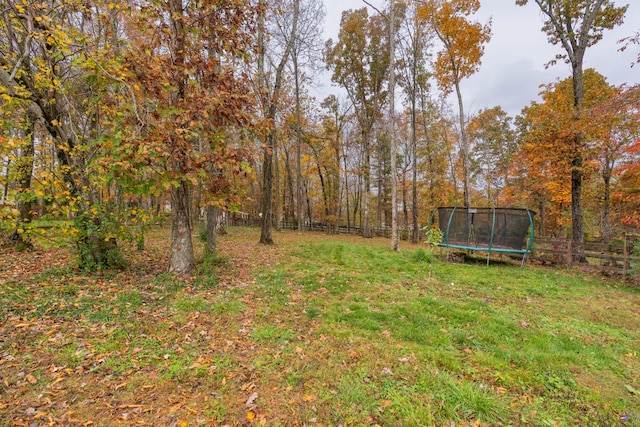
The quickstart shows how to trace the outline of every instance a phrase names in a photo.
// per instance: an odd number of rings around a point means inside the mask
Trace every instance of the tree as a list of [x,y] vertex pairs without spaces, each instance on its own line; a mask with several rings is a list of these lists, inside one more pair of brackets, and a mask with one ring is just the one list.
[[[557,55],[556,59],[562,59],[571,65],[572,75],[574,119],[577,123],[582,117],[582,102],[584,98],[583,61],[586,49],[601,40],[604,31],[622,23],[625,14],[628,6],[616,7],[612,0],[534,0],[546,18],[542,28],[547,35],[550,43],[555,45],[560,44],[564,50],[564,54]],[[569,152],[571,177],[572,235],[573,241],[580,243],[584,241],[584,235],[582,199],[582,188],[584,161],[585,140],[583,134],[578,132],[569,143]],[[529,0],[516,0],[516,4],[522,6],[527,4]]]
[[[389,98],[388,102],[389,106],[388,131],[389,139],[390,155],[391,205],[391,249],[394,251],[400,251],[398,229],[397,174],[397,151],[395,104],[396,70],[396,60],[395,55],[397,18],[398,14],[396,11],[398,4],[394,0],[390,0],[389,5],[389,12],[386,16],[380,11],[376,9],[377,12],[387,20],[388,27],[389,59],[389,67],[388,86]],[[373,6],[365,0],[363,1],[372,8]],[[399,5],[404,8],[403,4]]]
[[[102,203],[101,187],[93,169],[99,154],[104,122],[101,113],[105,96],[117,97],[119,81],[110,77],[107,70],[116,63],[108,61],[110,51],[107,26],[111,24],[112,14],[107,13],[108,8],[100,1],[91,6],[83,3],[34,1],[26,3],[3,1],[0,6],[3,11],[0,33],[3,54],[0,58],[0,82],[4,99],[17,99],[26,123],[42,126],[54,145],[56,172],[52,175],[51,194],[56,206],[56,215],[66,214],[74,219],[74,224],[68,229],[77,250],[79,264],[84,268],[97,268],[114,266],[119,263],[115,236],[123,229],[110,206]],[[23,159],[22,196],[26,198],[29,149]],[[30,125],[24,135],[34,135]]]
[[423,3],[419,11],[419,16],[429,21],[438,38],[442,44],[442,49],[437,53],[434,65],[434,76],[441,90],[447,94],[455,89],[457,95],[459,115],[460,149],[463,183],[464,205],[468,207],[471,202],[469,183],[469,149],[467,140],[463,101],[460,86],[462,79],[470,76],[478,70],[484,50],[484,45],[489,42],[491,35],[490,23],[484,26],[479,23],[467,21],[467,17],[476,12],[480,6],[480,0],[428,0]]
[[418,5],[412,2],[408,7],[401,31],[400,41],[401,56],[400,65],[399,84],[405,92],[409,106],[411,133],[411,151],[410,155],[412,175],[412,243],[419,243],[418,206],[418,158],[417,154],[418,130],[418,103],[421,95],[429,91],[428,79],[431,75],[427,70],[427,49],[430,43],[426,22],[418,17],[417,12]]
[[[285,18],[285,22],[275,22],[275,26],[283,31],[284,39],[280,39],[280,49],[269,49],[265,38],[267,30],[262,16],[258,26],[258,67],[257,72],[258,90],[264,118],[268,123],[265,138],[263,158],[262,204],[261,209],[262,217],[260,243],[269,245],[273,244],[272,226],[273,212],[272,204],[274,151],[277,147],[277,134],[274,128],[276,116],[279,107],[283,78],[283,72],[295,43],[300,7],[300,0],[293,0],[292,6],[293,14],[282,13],[286,8],[281,5],[272,9],[272,19]],[[277,51],[280,55],[275,69],[270,72],[266,69],[266,61],[267,51],[273,53]],[[260,0],[260,8],[264,12],[266,8],[265,0]],[[275,63],[275,58],[271,58],[269,64]]]
[[598,192],[602,203],[595,207],[600,217],[601,235],[606,240],[611,239],[610,208],[611,181],[616,169],[616,165],[625,159],[627,149],[637,136],[638,125],[636,111],[637,94],[632,91],[618,90],[607,83],[604,77],[591,68],[584,71],[585,90],[582,106],[585,120],[575,121],[573,97],[573,83],[571,78],[549,85],[541,94],[544,101],[540,104],[534,103],[525,109],[521,123],[521,147],[514,163],[521,165],[520,176],[526,176],[528,190],[542,201],[552,203],[548,210],[541,208],[541,218],[548,217],[547,228],[551,231],[564,225],[562,211],[571,201],[571,190],[570,177],[566,172],[571,166],[572,142],[578,132],[582,135],[584,146],[582,153],[584,177],[593,181],[599,172],[602,182],[602,189],[589,188],[595,198]]
[[[623,51],[625,50],[632,45],[640,45],[640,31],[636,31],[633,35],[625,38],[624,38],[618,42],[623,44],[623,45],[619,50],[619,51]],[[635,63],[631,63],[632,68],[635,64],[640,64],[640,52],[639,52]]]
[[[334,95],[330,95],[322,101],[321,105],[325,111],[322,120],[322,134],[328,143],[330,153],[326,156],[328,165],[327,168],[331,177],[329,204],[329,210],[328,233],[337,233],[340,222],[341,214],[341,187],[344,189],[347,202],[347,218],[349,218],[348,203],[348,185],[341,186],[341,161],[344,155],[343,140],[344,129],[347,123],[349,106],[343,105],[338,97]],[[347,172],[346,167],[344,173],[346,178]],[[350,225],[349,219],[346,224]]]
[[131,25],[127,29],[131,44],[126,59],[130,74],[129,81],[135,89],[139,104],[144,110],[144,121],[142,129],[130,122],[128,140],[118,146],[120,150],[131,153],[131,161],[140,164],[151,164],[157,172],[155,185],[171,191],[172,221],[171,252],[169,270],[181,276],[192,274],[194,263],[190,216],[192,186],[200,180],[206,183],[205,190],[215,195],[208,200],[208,205],[224,206],[224,197],[229,181],[224,172],[237,173],[243,166],[242,140],[247,134],[237,129],[250,126],[251,100],[247,76],[238,72],[238,62],[247,61],[252,44],[256,15],[248,0],[212,1],[205,4],[185,3],[181,0],[145,4],[138,10]]
[[514,152],[516,148],[515,141],[515,133],[511,126],[512,119],[499,106],[491,109],[481,110],[476,116],[472,118],[468,126],[468,134],[470,141],[474,142],[474,147],[471,156],[477,167],[476,174],[481,177],[480,182],[484,184],[487,201],[491,207],[496,207],[499,203],[501,190],[508,185],[508,174]]
[[627,148],[625,159],[622,163],[619,171],[618,184],[613,195],[613,201],[620,211],[619,216],[621,223],[627,226],[636,228],[640,227],[640,137],[636,141]]
[[372,238],[370,218],[371,174],[370,158],[371,158],[370,142],[374,125],[380,114],[387,95],[384,89],[389,65],[388,44],[383,42],[387,32],[384,18],[380,16],[369,16],[366,7],[362,9],[343,11],[338,38],[335,44],[331,39],[327,41],[325,52],[327,67],[333,70],[332,81],[341,85],[346,91],[354,107],[355,113],[360,129],[360,135],[363,148],[363,207],[364,213],[363,236]]
[[[611,216],[612,192],[616,185],[612,182],[617,172],[622,178],[629,169],[629,157],[633,158],[633,146],[640,136],[640,111],[638,107],[640,103],[640,88],[623,86],[616,88],[607,84],[602,76],[598,76],[597,85],[589,84],[597,90],[600,100],[599,104],[588,108],[587,114],[591,117],[588,129],[593,129],[593,142],[594,156],[600,166],[600,174],[603,183],[601,219],[600,227],[602,239],[607,243],[613,238],[613,222]],[[587,78],[589,70],[585,70],[585,82],[588,82]],[[619,185],[624,179],[616,183]],[[592,120],[597,117],[597,121]]]
[[296,114],[296,146],[297,180],[297,204],[298,232],[303,232],[302,209],[302,188],[301,155],[302,134],[301,123],[301,103],[300,99],[301,85],[306,78],[301,72],[301,68],[305,66],[312,69],[320,60],[322,50],[321,45],[322,26],[325,13],[323,3],[318,0],[303,0],[300,9],[296,34],[293,34],[293,43],[291,51],[291,56],[294,79]]

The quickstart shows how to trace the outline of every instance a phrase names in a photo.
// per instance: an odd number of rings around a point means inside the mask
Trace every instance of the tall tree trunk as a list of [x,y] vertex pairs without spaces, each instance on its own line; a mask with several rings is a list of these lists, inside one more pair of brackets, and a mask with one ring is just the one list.
[[[191,198],[189,188],[189,183],[185,180],[181,180],[177,186],[172,189],[171,194],[172,218],[172,234],[169,271],[185,277],[192,274],[195,266],[191,232],[190,213]],[[171,51],[176,72],[176,87],[171,94],[171,100],[175,105],[185,100],[187,82],[184,75],[185,59],[185,31],[183,17],[183,0],[170,0],[169,7],[172,36]],[[179,151],[173,165],[173,170],[182,171],[185,161],[181,159],[182,155]],[[168,137],[177,139],[170,144],[176,147],[180,147],[179,136],[174,135]]]
[[[302,143],[301,139],[301,114],[300,95],[299,72],[298,67],[297,54],[294,53],[293,57],[294,73],[295,86],[296,120],[296,160],[297,180],[296,178],[297,186],[297,210],[298,218],[302,217],[302,209],[301,198],[302,194],[301,147]],[[298,233],[303,233],[304,229],[300,220],[298,223]]]
[[[576,243],[584,243],[584,237],[582,199],[583,163],[584,137],[583,133],[577,133],[574,138],[573,157],[571,160],[571,189],[572,211],[572,241]],[[584,95],[583,74],[581,61],[575,61],[572,65],[575,117],[576,122],[581,120],[581,108]]]
[[408,205],[407,194],[408,192],[407,187],[406,170],[406,166],[403,172],[402,187],[401,191],[402,197],[402,201],[404,221],[404,228],[408,230],[409,228],[409,218]]
[[459,80],[456,80],[455,85],[458,103],[459,111],[460,141],[460,146],[463,174],[463,192],[464,206],[468,208],[471,204],[471,199],[469,185],[469,168],[468,163],[469,161],[468,156],[469,150],[465,125],[465,120],[462,95],[461,92]]
[[395,5],[393,0],[390,0],[389,39],[389,57],[390,61],[389,68],[389,114],[390,128],[391,184],[391,215],[392,219],[391,232],[391,249],[394,251],[400,251],[400,242],[398,232],[397,185],[397,151],[395,129],[395,48]]
[[376,139],[377,141],[378,152],[376,158],[377,156],[377,167],[378,171],[377,178],[377,182],[378,194],[376,208],[377,223],[379,229],[383,224],[388,226],[383,218],[383,213],[385,198],[385,179],[384,175],[385,169],[385,160],[383,159],[384,155],[383,153],[384,149],[382,145],[382,138],[378,135]]
[[413,79],[414,95],[412,98],[411,127],[411,132],[412,172],[412,219],[413,223],[412,236],[412,243],[416,244],[419,243],[418,215],[417,180],[417,138],[416,95],[415,93],[417,84],[415,75]]
[[282,206],[281,201],[283,197],[280,190],[281,186],[280,173],[279,161],[278,154],[278,147],[276,142],[273,148],[274,149],[273,162],[275,186],[275,197],[274,201],[275,221],[275,227],[277,231],[281,230],[282,218]]
[[364,150],[363,155],[364,157],[363,184],[362,196],[363,208],[362,212],[364,216],[363,223],[363,235],[366,239],[372,237],[370,218],[370,209],[371,179],[370,147],[368,134],[363,133],[363,146]]

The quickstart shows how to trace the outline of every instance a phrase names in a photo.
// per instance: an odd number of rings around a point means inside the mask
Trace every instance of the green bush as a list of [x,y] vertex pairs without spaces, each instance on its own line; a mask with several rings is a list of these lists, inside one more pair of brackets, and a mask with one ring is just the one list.
[[412,257],[413,261],[417,263],[431,263],[432,261],[432,254],[428,251],[423,248],[419,248],[413,252]]

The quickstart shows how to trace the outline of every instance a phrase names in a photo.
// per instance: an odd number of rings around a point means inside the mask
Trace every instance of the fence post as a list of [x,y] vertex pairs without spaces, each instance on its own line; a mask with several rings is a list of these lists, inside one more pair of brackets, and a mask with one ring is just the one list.
[[572,245],[572,240],[568,240],[567,243],[567,266],[570,267],[572,266],[572,254],[573,250]]
[[624,236],[623,258],[623,276],[626,277],[627,271],[628,252],[627,237],[627,233],[625,233]]

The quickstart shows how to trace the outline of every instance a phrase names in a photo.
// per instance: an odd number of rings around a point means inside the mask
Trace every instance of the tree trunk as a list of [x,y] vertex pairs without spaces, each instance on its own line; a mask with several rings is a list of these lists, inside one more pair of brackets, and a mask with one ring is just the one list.
[[[582,181],[583,173],[582,169],[583,165],[583,160],[581,155],[576,155],[571,162],[572,167],[571,174],[571,190],[572,212],[572,241],[578,243],[584,242],[583,213],[581,200],[582,188]],[[581,139],[578,135],[575,139]]]
[[370,204],[371,182],[370,148],[369,139],[368,134],[363,134],[364,157],[363,184],[364,185],[363,192],[363,213],[364,217],[363,230],[363,236],[367,239],[372,237],[370,218]]
[[273,177],[272,169],[273,161],[273,153],[272,148],[275,142],[273,133],[269,132],[267,135],[267,145],[264,151],[263,166],[263,180],[262,203],[261,208],[262,212],[261,235],[258,243],[272,245],[273,243],[272,228],[272,199]]
[[395,69],[394,65],[395,61],[395,8],[394,1],[390,0],[390,15],[389,24],[390,28],[389,43],[390,47],[389,52],[390,63],[389,68],[389,108],[390,134],[391,178],[391,223],[391,249],[394,251],[400,251],[400,244],[398,232],[397,185],[397,151],[395,131]]
[[[417,133],[416,100],[415,92],[412,98],[411,127],[411,136],[412,140],[411,144],[412,158],[412,219],[413,223],[412,236],[412,243],[416,244],[419,243],[418,214],[417,181]],[[414,78],[414,92],[416,83]]]
[[188,183],[183,181],[177,187],[172,189],[171,193],[172,215],[172,233],[169,271],[183,277],[190,276],[193,272],[195,263],[192,243],[190,217],[189,213],[190,201]]
[[216,206],[207,205],[205,209],[206,217],[205,216],[207,237],[206,246],[206,254],[215,254],[217,247],[217,226],[219,217],[220,209]]
[[344,167],[344,181],[345,197],[345,201],[347,220],[347,228],[349,229],[351,226],[350,214],[349,197],[348,173],[347,162],[347,158],[346,153],[343,157]]
[[281,185],[280,176],[280,171],[278,155],[278,147],[276,142],[273,147],[273,166],[274,170],[275,190],[274,208],[275,216],[275,227],[277,231],[281,230],[282,218],[281,194],[280,189]]
[[[300,93],[299,74],[298,67],[297,54],[294,53],[293,57],[294,69],[295,90],[296,116],[296,163],[297,177],[296,181],[297,185],[297,198],[298,202],[297,207],[297,213],[299,218],[302,216],[302,204],[300,203],[302,194],[301,147],[302,143],[301,139],[301,116]],[[305,230],[299,220],[297,229],[300,234]],[[323,186],[323,193],[324,191],[324,184]],[[326,192],[325,194],[325,201],[326,199]]]
[[612,170],[607,164],[603,172],[604,189],[603,212],[601,231],[602,238],[605,243],[609,243],[613,236],[613,231],[611,223],[610,213],[611,197],[611,180]]
[[463,102],[459,81],[456,79],[455,86],[458,101],[459,113],[460,137],[460,144],[463,175],[463,192],[464,206],[468,208],[471,204],[471,199],[469,186],[468,153],[469,151],[467,137],[465,127],[465,122]]
[[284,162],[286,175],[286,193],[284,197],[289,203],[285,203],[286,207],[285,214],[285,219],[295,225],[296,217],[296,198],[294,194],[294,188],[293,173],[292,171],[289,153],[285,146],[283,146],[283,149],[285,156]]
[[[572,211],[572,241],[576,243],[584,243],[583,215],[582,202],[583,160],[584,136],[579,132],[574,138],[573,157],[571,160],[571,189]],[[581,107],[584,96],[583,75],[580,55],[580,62],[576,59],[572,66],[572,76],[574,95],[575,121],[581,120]]]

